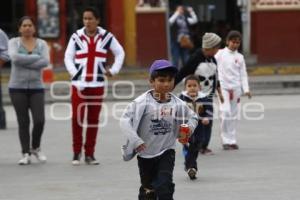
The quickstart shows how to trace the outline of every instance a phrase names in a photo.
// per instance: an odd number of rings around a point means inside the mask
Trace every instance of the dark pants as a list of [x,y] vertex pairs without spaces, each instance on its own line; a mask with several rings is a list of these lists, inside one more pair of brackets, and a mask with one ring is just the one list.
[[0,73],[0,129],[6,129],[6,115],[5,111],[3,107],[2,96],[2,92],[1,77],[1,71]]
[[16,113],[19,129],[19,136],[22,149],[22,153],[30,153],[30,116],[29,111],[31,111],[33,122],[32,136],[31,147],[32,149],[36,149],[40,147],[41,139],[44,127],[45,119],[44,104],[44,92],[33,92],[27,91],[29,92],[10,92],[10,97]]
[[208,125],[204,125],[201,123],[199,123],[191,137],[189,141],[188,149],[187,153],[185,157],[185,169],[194,168],[197,170],[197,159],[199,152],[200,149],[206,148],[209,142],[211,134],[212,126],[212,121],[211,119]]
[[211,120],[209,120],[209,124],[204,126],[202,129],[201,137],[202,139],[201,138],[202,142],[201,149],[207,149],[208,146],[211,138],[211,136],[213,121]]
[[[139,190],[139,200],[156,200],[157,198],[160,200],[173,200],[173,197],[175,185],[173,182],[173,173],[175,162],[175,150],[171,149],[172,150],[168,150],[161,155],[157,157],[148,159],[144,158],[138,157],[138,164],[141,182],[141,186]],[[145,189],[153,190],[154,192],[146,194]]]

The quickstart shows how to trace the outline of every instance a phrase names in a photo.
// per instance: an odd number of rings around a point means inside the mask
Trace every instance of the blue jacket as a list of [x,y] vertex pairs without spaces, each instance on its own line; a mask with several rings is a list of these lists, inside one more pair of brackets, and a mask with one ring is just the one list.
[[210,119],[212,119],[213,115],[213,107],[211,99],[200,92],[198,92],[198,96],[195,98],[194,99],[188,95],[186,91],[184,91],[180,94],[179,98],[185,102],[186,102],[189,107],[195,112],[198,114],[200,120],[206,117]]

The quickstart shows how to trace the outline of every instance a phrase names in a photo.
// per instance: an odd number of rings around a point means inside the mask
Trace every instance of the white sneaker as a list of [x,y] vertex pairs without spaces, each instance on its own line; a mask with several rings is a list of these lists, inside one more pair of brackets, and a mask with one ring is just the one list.
[[194,168],[189,168],[187,171],[187,173],[189,177],[191,180],[195,180],[197,177],[196,178],[197,170]]
[[73,166],[77,166],[80,165],[80,161],[78,160],[72,160],[72,164]]
[[39,162],[45,163],[47,160],[47,158],[43,152],[41,152],[40,148],[35,149],[31,150],[31,154],[35,156]]
[[23,157],[19,160],[18,164],[21,165],[29,165],[31,163],[30,156],[28,153],[23,154]]
[[80,153],[78,154],[74,154],[73,158],[72,163],[73,166],[77,166],[81,164],[80,163],[81,154]]

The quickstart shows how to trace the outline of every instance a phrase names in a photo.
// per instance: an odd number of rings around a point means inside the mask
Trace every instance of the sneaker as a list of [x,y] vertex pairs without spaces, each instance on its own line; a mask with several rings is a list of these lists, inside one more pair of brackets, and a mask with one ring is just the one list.
[[21,165],[29,165],[31,163],[30,156],[28,153],[23,154],[23,157],[19,160],[18,164]]
[[187,173],[189,177],[191,180],[195,180],[197,177],[196,178],[197,170],[194,168],[189,168],[187,171]]
[[214,154],[211,149],[205,148],[207,149],[201,149],[200,152],[201,154],[206,155],[213,155]]
[[155,190],[151,189],[149,189],[145,188],[145,199],[149,200],[147,199],[151,200],[158,199],[156,197]]
[[80,165],[80,160],[81,154],[80,153],[78,154],[74,154],[72,162],[72,165],[76,166]]
[[47,161],[47,157],[45,155],[41,150],[42,149],[39,148],[31,150],[31,154],[35,156],[38,161],[44,163]]
[[85,159],[85,163],[88,165],[99,165],[100,163],[93,157],[95,156],[86,156]]
[[232,150],[238,150],[239,148],[240,147],[236,144],[231,144],[230,146]]

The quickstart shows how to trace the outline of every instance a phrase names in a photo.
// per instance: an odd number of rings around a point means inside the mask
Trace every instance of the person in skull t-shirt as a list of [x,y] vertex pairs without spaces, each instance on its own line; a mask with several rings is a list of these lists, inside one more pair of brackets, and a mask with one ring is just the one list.
[[[205,33],[202,39],[202,50],[201,48],[195,51],[195,52],[189,59],[186,64],[178,73],[175,79],[175,85],[181,82],[186,76],[193,74],[199,77],[200,83],[201,91],[209,101],[206,103],[211,103],[213,106],[213,97],[215,93],[215,90],[217,90],[219,97],[221,103],[223,103],[223,96],[221,91],[220,84],[218,78],[217,68],[217,64],[216,60],[213,56],[218,52],[221,42],[221,38],[217,34],[213,33]],[[208,141],[202,141],[202,146],[208,146],[210,138],[212,127],[212,123],[213,115],[209,120],[208,128],[206,128],[206,132],[203,134]]]

